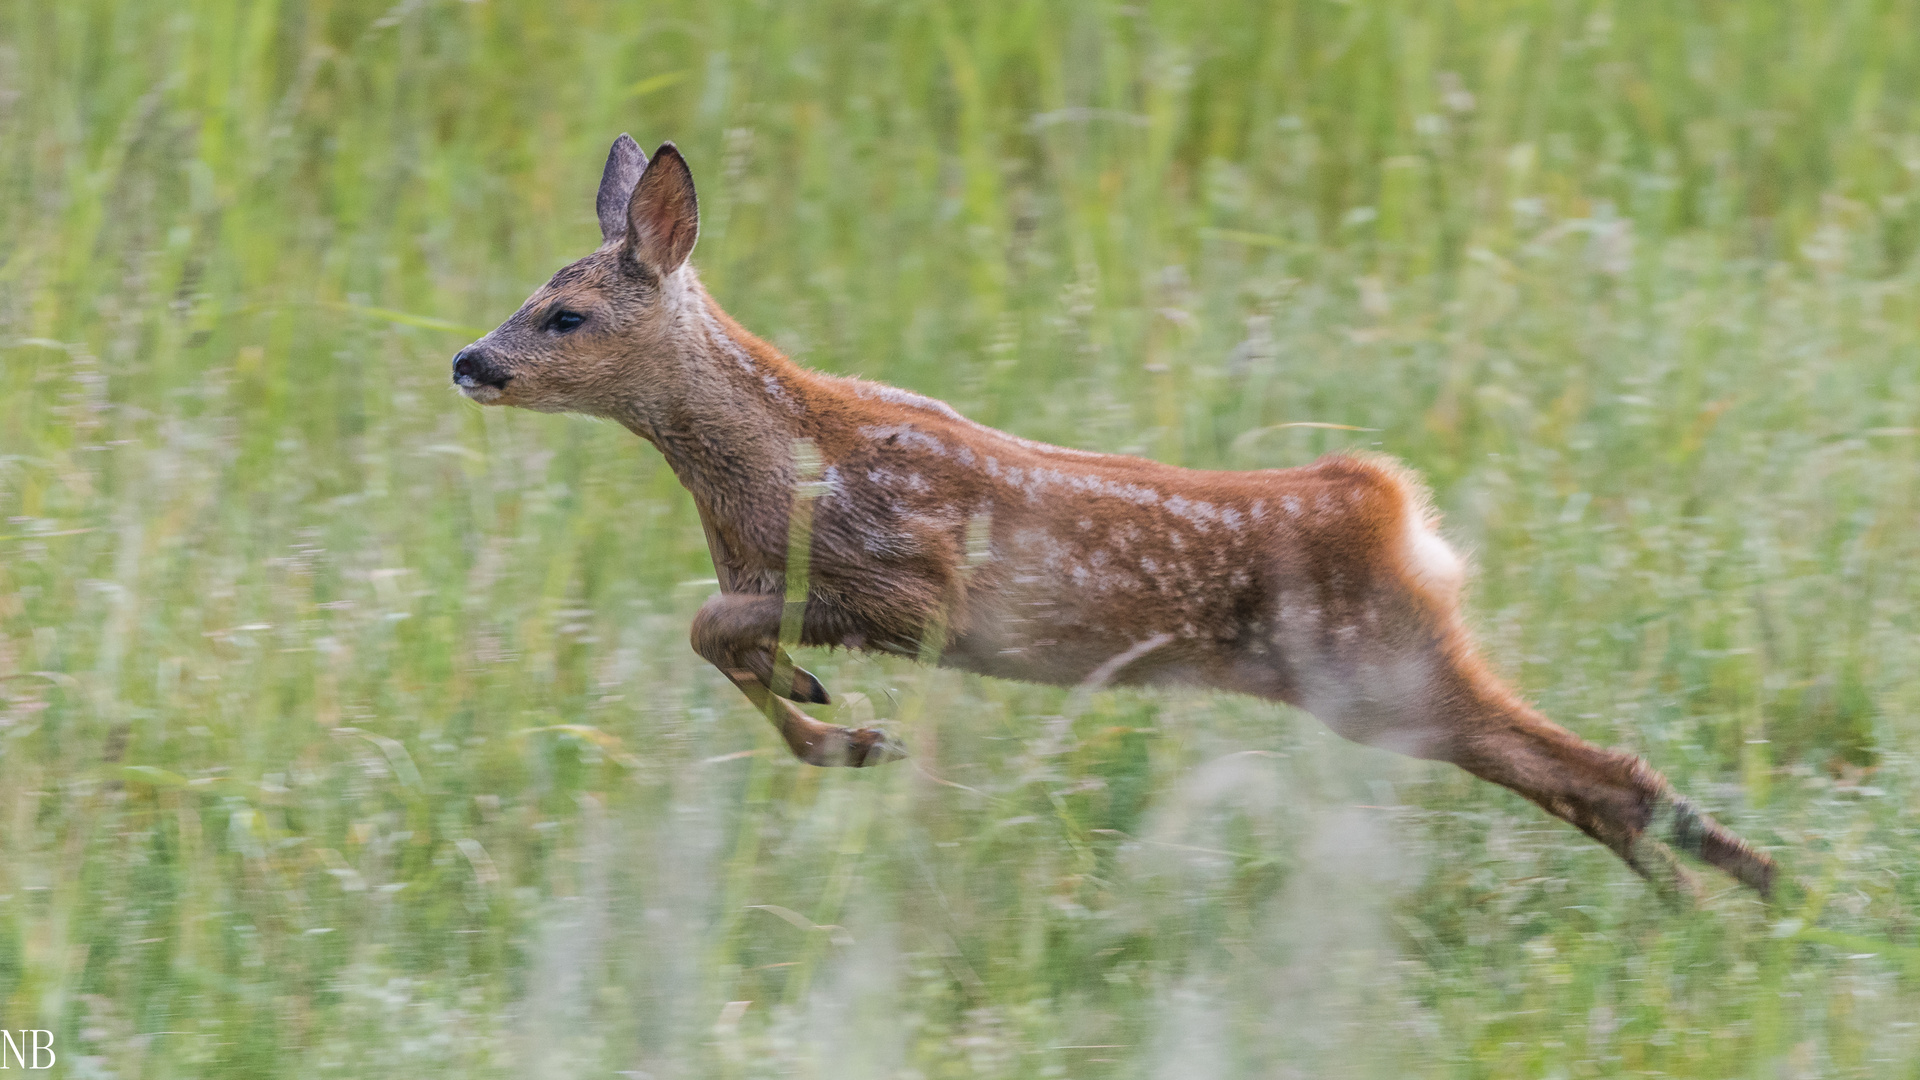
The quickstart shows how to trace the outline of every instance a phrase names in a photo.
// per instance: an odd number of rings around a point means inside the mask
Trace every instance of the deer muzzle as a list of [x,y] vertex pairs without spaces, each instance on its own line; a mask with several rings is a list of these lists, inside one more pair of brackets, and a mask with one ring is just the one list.
[[452,370],[453,383],[468,397],[484,403],[496,399],[512,377],[490,353],[476,345],[461,350],[453,359]]

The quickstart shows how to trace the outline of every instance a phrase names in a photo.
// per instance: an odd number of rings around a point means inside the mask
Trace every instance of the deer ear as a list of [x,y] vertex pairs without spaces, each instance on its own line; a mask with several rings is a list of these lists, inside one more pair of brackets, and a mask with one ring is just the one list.
[[632,194],[648,163],[645,155],[629,135],[624,133],[613,143],[608,155],[596,199],[596,209],[604,241],[611,241],[624,236],[627,231],[626,210]]
[[698,212],[694,184],[689,167],[672,142],[660,145],[635,187],[626,211],[628,255],[661,277],[678,269],[694,248],[698,230]]

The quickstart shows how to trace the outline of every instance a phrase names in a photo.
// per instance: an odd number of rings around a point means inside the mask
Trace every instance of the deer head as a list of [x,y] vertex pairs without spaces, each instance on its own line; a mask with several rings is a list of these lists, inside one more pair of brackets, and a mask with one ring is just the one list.
[[453,357],[453,382],[468,398],[485,405],[511,405],[547,412],[576,412],[643,422],[657,399],[675,385],[686,320],[700,311],[702,293],[688,259],[698,234],[697,200],[689,166],[671,142],[661,144],[650,162],[630,136],[622,134],[610,149],[595,203],[604,242],[595,252],[559,270],[507,320]]

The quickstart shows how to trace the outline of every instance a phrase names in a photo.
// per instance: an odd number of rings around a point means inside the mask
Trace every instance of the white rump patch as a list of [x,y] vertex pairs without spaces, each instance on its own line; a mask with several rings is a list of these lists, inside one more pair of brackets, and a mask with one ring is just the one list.
[[1408,545],[1408,568],[1415,580],[1424,587],[1442,596],[1450,598],[1457,594],[1465,580],[1465,565],[1458,555],[1433,529],[1419,506],[1410,504],[1407,515]]

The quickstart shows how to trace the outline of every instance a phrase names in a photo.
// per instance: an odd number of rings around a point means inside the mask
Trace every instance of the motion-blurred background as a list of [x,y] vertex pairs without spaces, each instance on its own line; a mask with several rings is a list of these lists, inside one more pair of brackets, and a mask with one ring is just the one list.
[[[1026,2],[8,1],[0,25],[0,1027],[54,1030],[61,1075],[105,1077],[800,1077],[1913,1076],[1920,1051],[1920,478],[1920,8],[1889,2],[1675,4],[1642,0]],[[1785,900],[1770,909],[1716,876],[1700,913],[1672,912],[1602,849],[1513,796],[1452,771],[1342,744],[1305,715],[1197,692],[1066,694],[850,655],[805,658],[842,699],[827,717],[894,722],[915,759],[864,773],[803,768],[685,639],[713,576],[693,507],[653,451],[613,425],[471,406],[448,389],[448,357],[598,239],[591,200],[608,143],[622,130],[687,152],[705,211],[695,263],[731,313],[807,365],[903,384],[1024,436],[1214,468],[1295,465],[1338,447],[1378,447],[1420,468],[1477,571],[1472,614],[1501,670],[1582,735],[1635,749],[1785,865]]]

